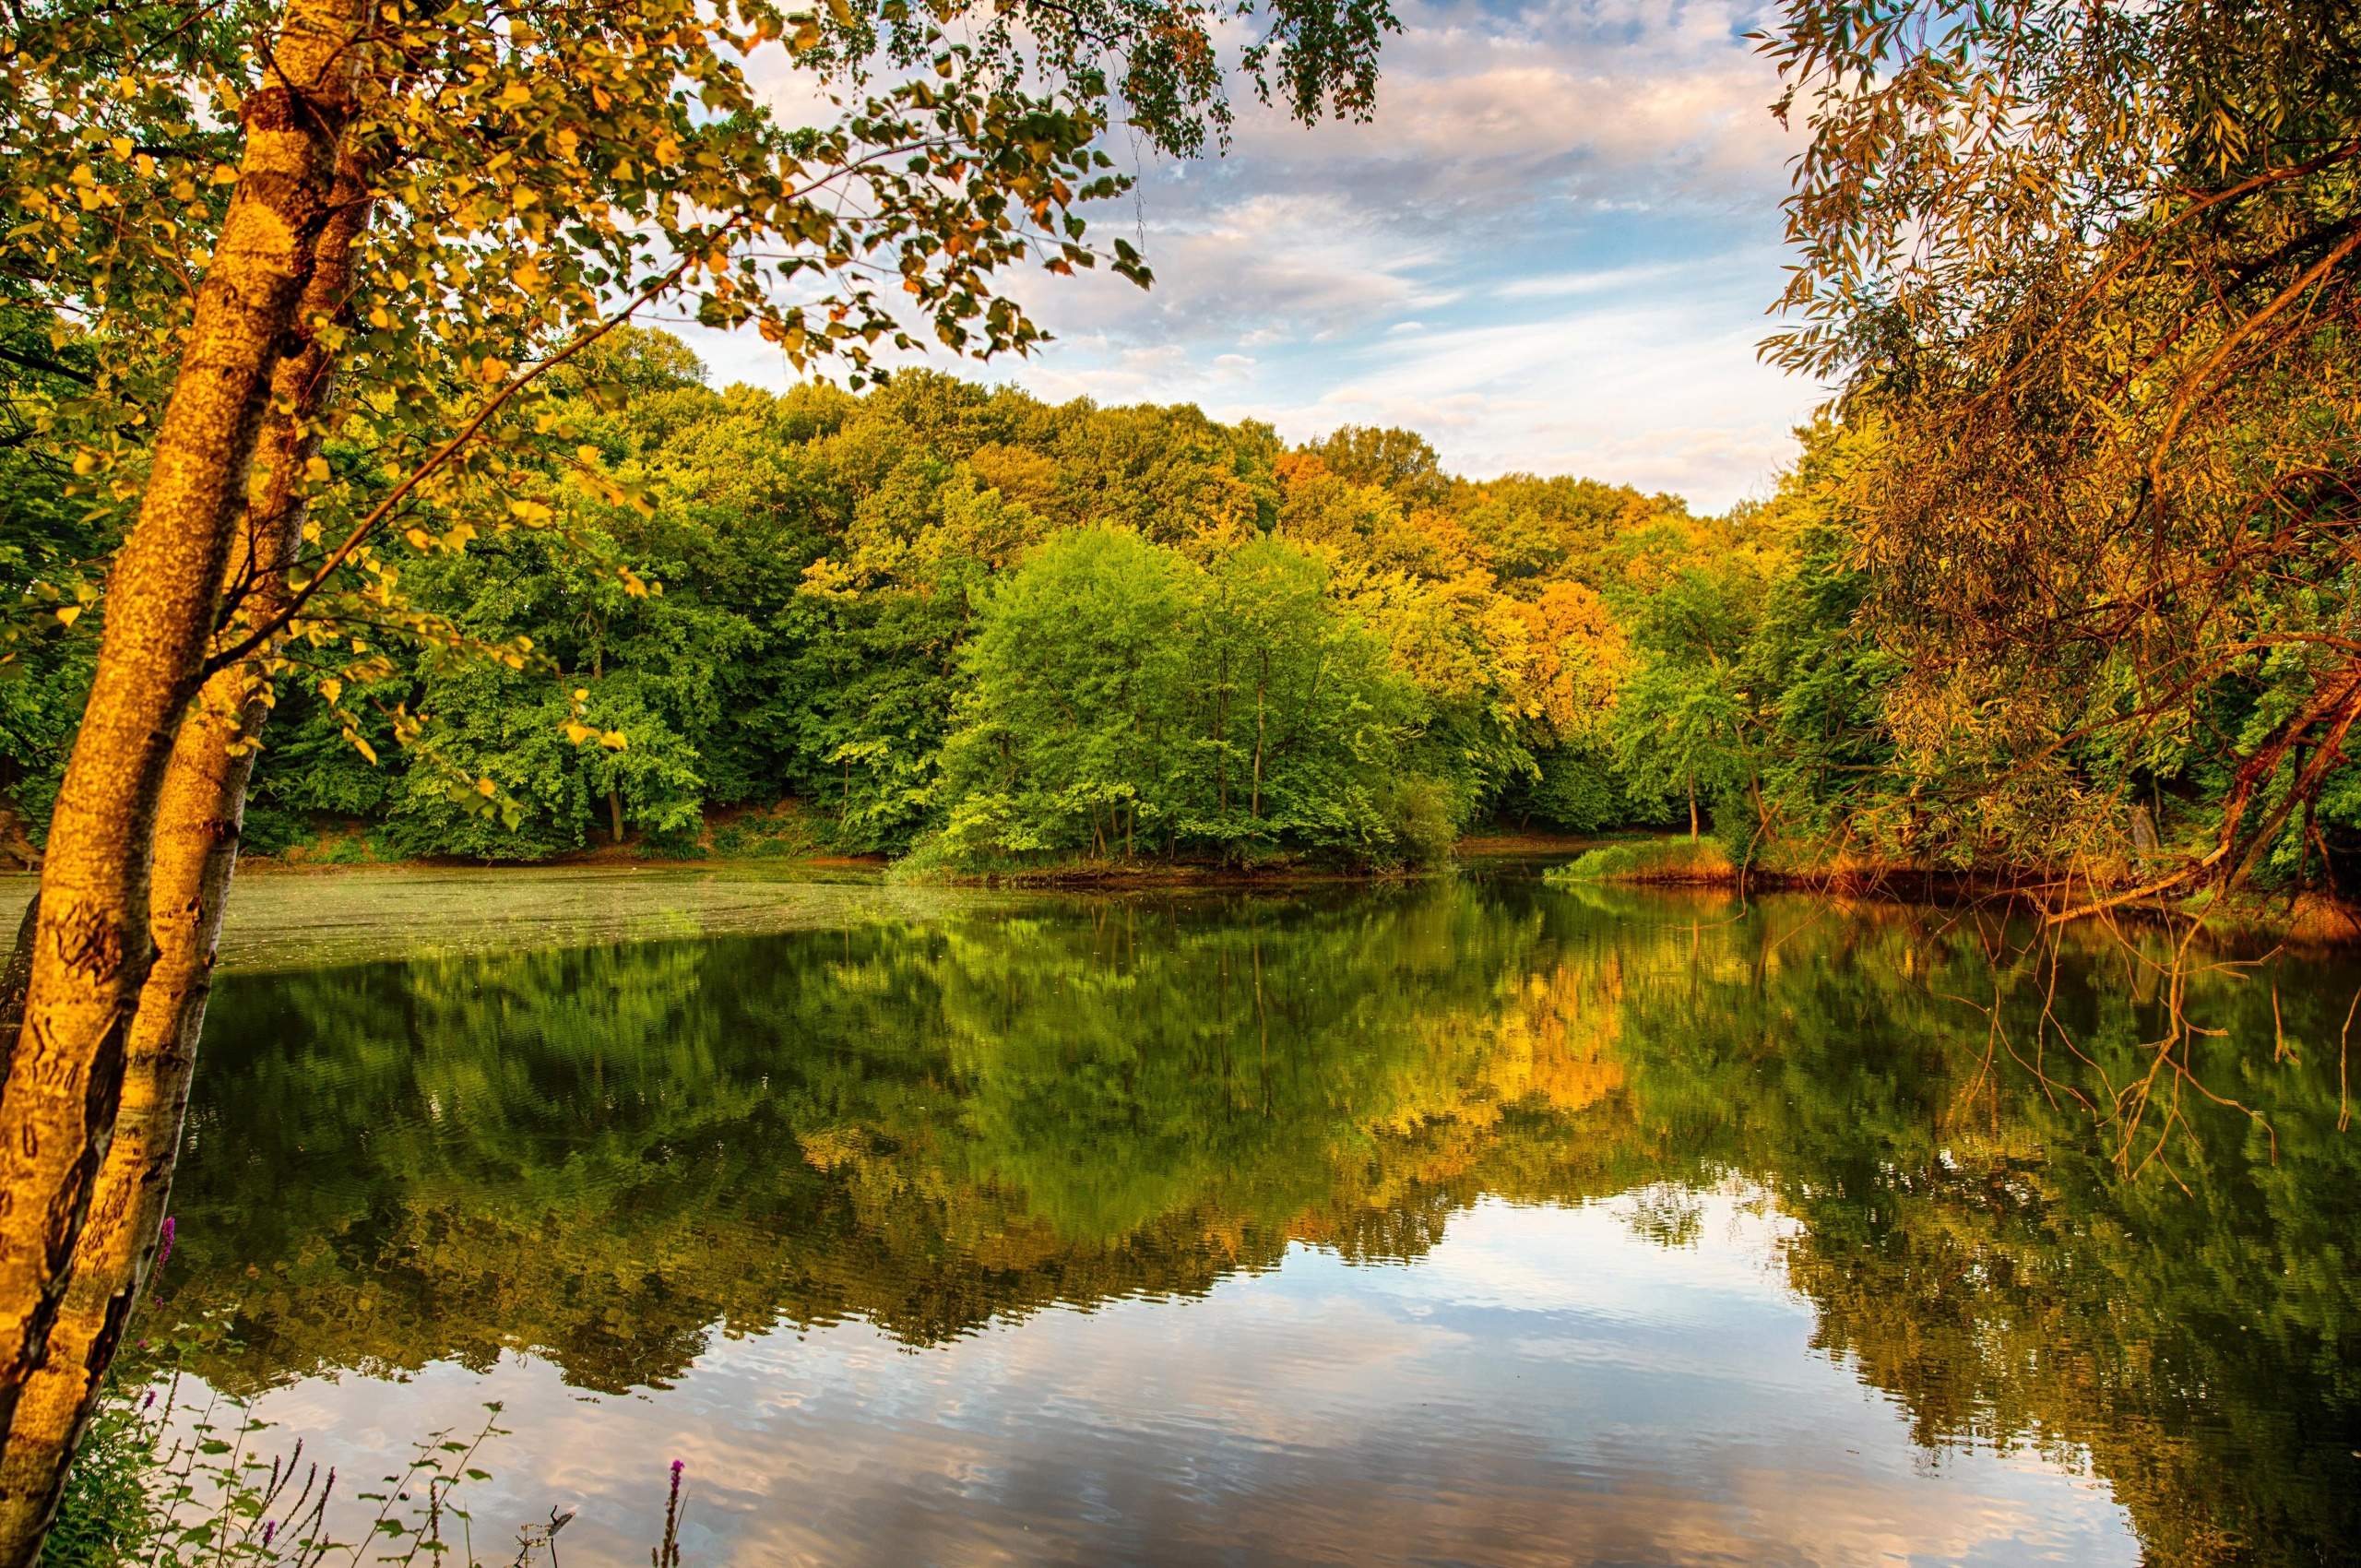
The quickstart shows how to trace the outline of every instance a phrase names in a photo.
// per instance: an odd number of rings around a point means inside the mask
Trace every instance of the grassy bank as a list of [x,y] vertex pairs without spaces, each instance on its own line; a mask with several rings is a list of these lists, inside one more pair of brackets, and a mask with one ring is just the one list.
[[1596,881],[1697,885],[1736,885],[1739,878],[1739,865],[1717,839],[1668,838],[1605,844],[1591,849],[1568,864],[1552,869],[1547,875],[1551,880]]

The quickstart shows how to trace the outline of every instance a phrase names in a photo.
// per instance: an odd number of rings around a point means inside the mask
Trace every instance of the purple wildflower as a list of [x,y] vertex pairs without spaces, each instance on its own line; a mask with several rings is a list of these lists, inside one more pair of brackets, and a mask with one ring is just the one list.
[[152,1408],[156,1398],[156,1391],[151,1387],[147,1393],[142,1408],[144,1409]]
[[176,1219],[168,1216],[162,1222],[160,1236],[160,1246],[155,1266],[160,1269],[171,1254],[176,1233]]
[[670,1465],[670,1473],[673,1480],[677,1483],[684,1467],[684,1461],[676,1458]]
[[263,1526],[262,1544],[267,1548],[270,1545],[275,1532],[275,1522],[266,1519]]

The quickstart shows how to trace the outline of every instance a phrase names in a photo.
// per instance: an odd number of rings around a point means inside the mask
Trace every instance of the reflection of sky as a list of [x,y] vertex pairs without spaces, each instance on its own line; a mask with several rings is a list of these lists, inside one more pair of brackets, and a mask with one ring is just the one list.
[[1050,1312],[916,1353],[858,1324],[716,1342],[674,1388],[599,1400],[564,1387],[551,1365],[511,1356],[485,1378],[443,1364],[408,1384],[311,1382],[269,1396],[261,1414],[353,1475],[433,1427],[479,1420],[481,1399],[507,1401],[475,1519],[503,1532],[556,1503],[584,1509],[561,1539],[569,1564],[640,1562],[658,1525],[665,1463],[685,1459],[693,1495],[683,1558],[698,1563],[2134,1563],[2138,1548],[2105,1489],[2023,1455],[1916,1450],[1898,1409],[1809,1348],[1812,1313],[1781,1285],[1773,1256],[1779,1224],[1739,1193],[1706,1195],[1696,1242],[1669,1250],[1636,1237],[1622,1206],[1519,1209],[1490,1200],[1453,1218],[1445,1241],[1418,1265],[1358,1267],[1299,1247],[1276,1272],[1227,1279],[1206,1298]]
[[[1169,162],[1126,158],[1141,182],[1135,196],[1092,215],[1102,244],[1120,232],[1143,244],[1158,279],[1149,294],[1102,272],[1060,281],[1028,270],[1011,286],[1060,339],[1032,359],[965,373],[1014,381],[1054,400],[1086,394],[1104,403],[1195,402],[1219,419],[1264,418],[1297,440],[1350,422],[1405,424],[1428,435],[1454,471],[1574,473],[1679,492],[1713,510],[1756,490],[1793,449],[1787,434],[1821,394],[1756,362],[1767,309],[1784,285],[1780,203],[1797,141],[1769,115],[1776,74],[1742,35],[1772,18],[1761,0],[1403,0],[1403,32],[1388,41],[1375,123],[1302,128],[1239,91],[1239,128],[1228,156]],[[689,332],[717,377],[783,385],[784,362],[758,339]],[[778,102],[794,116],[794,87],[783,80]]]

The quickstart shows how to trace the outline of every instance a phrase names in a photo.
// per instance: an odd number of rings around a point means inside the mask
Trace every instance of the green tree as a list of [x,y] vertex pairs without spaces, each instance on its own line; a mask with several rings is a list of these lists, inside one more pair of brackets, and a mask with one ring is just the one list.
[[1190,750],[1182,727],[1189,651],[1184,629],[1205,588],[1203,573],[1180,555],[1123,529],[1101,527],[1058,533],[986,600],[978,633],[962,656],[972,683],[944,758],[945,840],[961,852],[1013,854],[1076,849],[1098,856],[1136,853],[1143,832],[1169,842],[1181,829]]
[[1321,559],[1284,540],[1264,538],[1224,555],[1213,567],[1192,626],[1189,717],[1194,734],[1196,802],[1183,828],[1190,836],[1226,844],[1335,846],[1379,858],[1398,849],[1387,809],[1405,736],[1414,731],[1422,707],[1415,687],[1391,669],[1383,645],[1331,599],[1329,573]]
[[[1741,565],[1688,568],[1637,607],[1632,635],[1642,662],[1618,693],[1612,721],[1618,767],[1634,802],[1658,808],[1672,801],[1685,804],[1691,840],[1701,834],[1700,802],[1747,800],[1755,781],[1753,750],[1756,705],[1743,680],[1743,657],[1760,611],[1761,583]],[[1729,833],[1740,818],[1724,806],[1715,826]]]

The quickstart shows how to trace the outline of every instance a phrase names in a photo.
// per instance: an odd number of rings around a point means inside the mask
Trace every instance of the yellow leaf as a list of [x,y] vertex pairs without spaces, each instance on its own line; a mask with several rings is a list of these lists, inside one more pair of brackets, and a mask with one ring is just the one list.
[[587,702],[589,693],[587,688],[576,688],[573,694],[573,698],[576,703]]
[[128,160],[134,155],[135,144],[131,139],[125,137],[118,137],[111,140],[110,147],[118,159]]
[[325,459],[317,456],[314,456],[306,462],[305,478],[314,482],[325,482],[331,478],[330,467]]
[[599,461],[601,455],[598,447],[585,445],[577,447],[576,456],[583,464],[594,466]]
[[326,701],[333,705],[338,701],[343,686],[339,680],[331,678],[321,681],[319,689],[321,695]]
[[210,176],[210,183],[217,185],[232,184],[239,179],[239,172],[234,166],[224,163],[216,165]]
[[480,779],[476,786],[478,793],[489,799],[497,793],[497,786],[492,778],[488,777]]
[[827,0],[828,7],[832,16],[840,27],[850,29],[854,26],[854,19],[847,0]]
[[627,742],[625,735],[618,731],[609,731],[599,736],[599,743],[608,749],[618,751],[625,749]]
[[63,626],[70,627],[81,612],[81,605],[68,605],[60,607],[54,613]]
[[378,761],[377,754],[368,742],[356,734],[351,737],[354,744],[366,760],[374,765]]
[[548,521],[553,515],[550,507],[540,503],[516,497],[509,502],[509,509],[514,516],[528,524],[537,524]]

